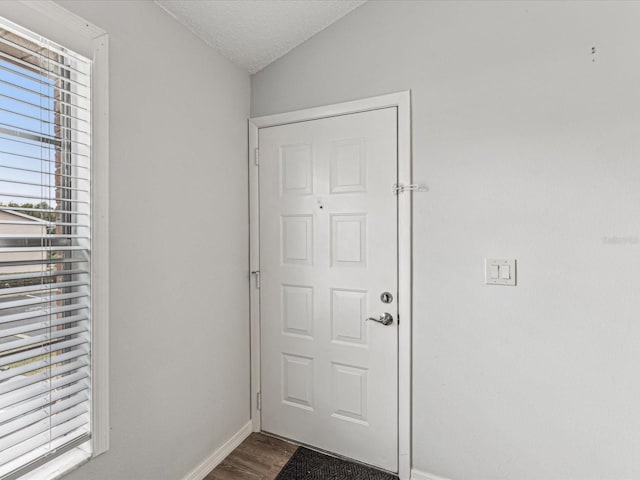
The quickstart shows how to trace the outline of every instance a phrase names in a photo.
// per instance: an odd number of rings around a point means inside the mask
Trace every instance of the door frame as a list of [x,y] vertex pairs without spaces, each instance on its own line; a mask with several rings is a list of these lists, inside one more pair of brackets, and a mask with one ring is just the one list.
[[[399,185],[412,185],[410,90],[395,93],[336,104],[249,119],[249,217],[250,246],[249,259],[250,272],[260,271],[259,200],[258,129],[393,107],[397,108],[397,168]],[[412,320],[412,190],[407,190],[398,194],[398,384],[398,473],[400,480],[409,480],[411,468],[411,436]],[[251,419],[254,433],[261,431],[261,417],[259,396],[261,389],[261,367],[259,274],[249,273],[250,285]]]

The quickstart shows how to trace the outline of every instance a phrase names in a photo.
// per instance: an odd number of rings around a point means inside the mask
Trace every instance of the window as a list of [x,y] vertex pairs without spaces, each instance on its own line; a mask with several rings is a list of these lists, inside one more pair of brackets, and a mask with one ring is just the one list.
[[96,370],[92,364],[95,323],[93,316],[95,291],[92,272],[95,229],[92,224],[94,214],[92,126],[92,60],[20,27],[0,16],[0,479],[16,478],[74,449],[90,454],[95,420],[93,396]]

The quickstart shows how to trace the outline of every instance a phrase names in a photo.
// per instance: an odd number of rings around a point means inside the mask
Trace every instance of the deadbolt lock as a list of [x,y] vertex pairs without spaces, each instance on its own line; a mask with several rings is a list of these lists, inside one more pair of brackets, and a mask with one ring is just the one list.
[[393,301],[393,297],[391,293],[387,292],[383,292],[380,296],[380,299],[382,303],[388,304],[392,302]]

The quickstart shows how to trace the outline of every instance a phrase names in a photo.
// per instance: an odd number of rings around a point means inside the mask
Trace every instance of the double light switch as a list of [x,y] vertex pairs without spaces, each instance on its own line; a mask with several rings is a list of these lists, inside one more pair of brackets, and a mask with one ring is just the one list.
[[485,283],[492,285],[503,285],[516,286],[516,259],[507,259],[487,258],[485,261]]

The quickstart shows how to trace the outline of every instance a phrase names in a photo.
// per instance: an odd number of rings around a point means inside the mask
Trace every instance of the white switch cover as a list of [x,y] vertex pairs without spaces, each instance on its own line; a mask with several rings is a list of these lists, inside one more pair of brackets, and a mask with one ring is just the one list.
[[487,258],[485,261],[485,283],[489,285],[499,285],[516,286],[516,259],[511,259]]

